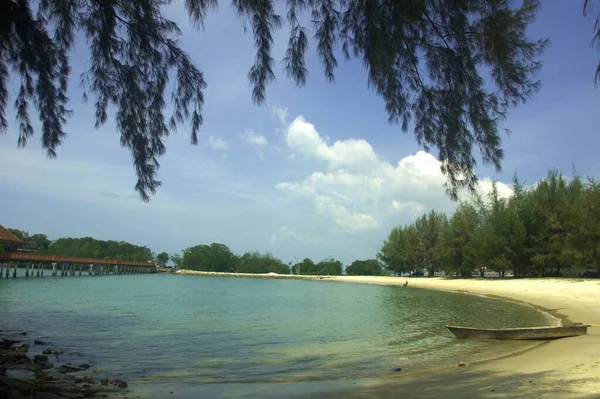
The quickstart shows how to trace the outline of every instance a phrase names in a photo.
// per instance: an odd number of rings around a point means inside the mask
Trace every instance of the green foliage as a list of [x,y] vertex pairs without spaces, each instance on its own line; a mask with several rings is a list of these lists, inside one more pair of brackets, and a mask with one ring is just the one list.
[[448,221],[446,215],[433,211],[428,214],[423,215],[417,219],[415,223],[408,226],[394,228],[384,243],[377,256],[387,269],[397,274],[418,270],[427,270],[432,277],[436,271],[440,269],[440,245],[444,232],[447,227]]
[[159,265],[159,266],[163,266],[163,267],[167,265],[169,261],[169,256],[166,252],[162,252],[156,256],[156,260]]
[[355,260],[351,265],[346,268],[346,274],[351,275],[361,275],[368,276],[366,275],[376,276],[380,276],[384,274],[384,269],[381,263],[376,259],[369,259],[367,260]]
[[269,272],[281,274],[290,274],[290,267],[284,263],[280,259],[276,258],[270,253],[261,254],[260,252],[248,252],[237,259],[237,265],[236,272],[241,273],[269,273]]
[[411,249],[407,248],[408,238],[408,228],[399,226],[392,229],[379,252],[376,259],[380,260],[386,269],[397,274],[410,271],[412,267],[407,258],[407,252]]
[[339,261],[332,258],[328,258],[321,261],[315,264],[311,259],[306,258],[301,262],[297,263],[292,266],[292,270],[293,274],[306,275],[342,275],[343,266],[342,262]]
[[[509,107],[525,102],[540,86],[535,76],[540,66],[538,58],[548,43],[544,40],[530,40],[526,33],[539,8],[539,0],[524,0],[515,7],[511,1],[474,0],[404,0],[379,2],[286,0],[284,7],[276,7],[274,0],[233,0],[234,9],[253,34],[256,56],[247,76],[253,88],[251,96],[256,105],[265,103],[267,85],[275,80],[275,61],[272,57],[273,36],[284,20],[275,10],[285,10],[290,31],[288,46],[283,62],[283,69],[298,86],[307,82],[306,52],[308,45],[308,27],[301,25],[301,14],[309,14],[317,54],[328,80],[334,82],[334,71],[338,64],[334,51],[340,47],[345,58],[357,57],[367,68],[369,85],[384,101],[389,121],[400,125],[406,132],[411,122],[417,142],[426,147],[437,147],[447,179],[447,190],[454,198],[459,187],[473,188],[476,181],[474,151],[479,150],[484,161],[499,169],[503,155],[498,127]],[[9,102],[9,82],[20,82],[14,98],[19,132],[18,146],[23,147],[34,133],[30,118],[30,106],[34,105],[41,121],[43,147],[52,158],[65,137],[64,127],[71,112],[67,107],[68,80],[70,73],[70,53],[77,35],[84,37],[90,52],[89,69],[80,77],[85,99],[88,93],[95,97],[96,128],[107,122],[109,108],[116,110],[116,128],[121,136],[121,144],[131,151],[138,180],[135,188],[146,202],[161,184],[156,178],[159,157],[165,153],[164,138],[186,120],[191,121],[191,141],[195,145],[202,118],[204,75],[177,43],[181,32],[176,24],[163,16],[164,7],[171,1],[159,0],[113,1],[78,0],[30,1],[5,0],[0,3],[0,47],[4,50],[0,59],[0,131],[8,131],[6,107]],[[191,23],[201,28],[209,10],[217,5],[217,0],[184,1]],[[172,115],[166,116],[166,94],[172,99]]]
[[458,274],[464,277],[470,276],[475,268],[480,264],[481,254],[480,240],[479,239],[481,232],[481,220],[476,208],[472,204],[466,203],[460,203],[457,209],[450,219],[447,230],[443,237],[440,253],[440,259],[442,262],[444,271],[447,275]]
[[213,243],[209,245],[199,245],[185,249],[183,252],[183,256],[182,267],[186,269],[202,271],[221,272],[235,272],[237,265],[237,261],[236,257],[226,245],[217,243]]
[[180,268],[183,264],[183,257],[179,254],[175,253],[175,254],[170,255],[170,259],[174,266],[178,268]]
[[[501,198],[495,182],[486,202],[479,197],[468,203],[461,203],[448,221],[438,214],[430,213],[419,218],[414,224],[393,229],[381,248],[378,257],[390,271],[408,271],[417,268],[425,268],[430,261],[449,275],[471,276],[476,269],[482,277],[486,271],[496,271],[502,276],[511,271],[515,277],[577,275],[577,271],[600,269],[600,185],[593,180],[584,181],[580,176],[575,175],[569,180],[557,171],[549,171],[548,175],[533,187],[526,191],[515,176],[513,187],[513,195],[508,198]],[[436,230],[439,234],[435,235],[425,233]],[[431,225],[432,218],[437,221]]]
[[129,261],[147,262],[154,260],[150,249],[144,246],[139,246],[121,241],[107,241],[99,240],[89,237],[82,238],[61,238],[53,242],[47,250],[38,251],[45,254],[68,256]]
[[39,250],[43,250],[48,249],[52,242],[48,238],[45,234],[36,234],[29,236],[28,232],[19,230],[18,229],[8,228],[7,230],[11,232],[18,238],[24,242],[19,246],[26,249]]

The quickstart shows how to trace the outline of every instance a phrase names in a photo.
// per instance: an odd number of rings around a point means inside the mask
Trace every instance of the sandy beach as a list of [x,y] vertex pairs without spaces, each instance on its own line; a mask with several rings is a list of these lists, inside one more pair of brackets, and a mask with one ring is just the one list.
[[[443,372],[395,378],[382,381],[370,382],[357,381],[356,388],[349,391],[322,395],[328,398],[464,398],[587,398],[600,398],[600,327],[592,326],[586,336],[562,339],[546,343],[526,352],[505,358],[477,364],[472,364]],[[408,279],[409,287],[463,292],[495,296],[528,303],[570,321],[600,325],[600,281],[568,279],[505,279],[459,279],[340,276],[327,278],[334,281],[389,285],[401,285]]]

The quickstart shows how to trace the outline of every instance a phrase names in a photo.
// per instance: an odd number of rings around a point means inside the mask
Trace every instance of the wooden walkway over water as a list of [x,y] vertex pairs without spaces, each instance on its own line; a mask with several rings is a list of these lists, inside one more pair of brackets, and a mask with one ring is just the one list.
[[157,273],[157,265],[150,262],[141,262],[116,260],[48,255],[43,255],[34,253],[14,252],[0,252],[0,278],[17,277],[17,268],[25,268],[25,277],[43,276],[45,269],[52,270],[52,276],[72,276],[85,274],[90,275],[106,275],[111,274],[115,275],[128,274]]

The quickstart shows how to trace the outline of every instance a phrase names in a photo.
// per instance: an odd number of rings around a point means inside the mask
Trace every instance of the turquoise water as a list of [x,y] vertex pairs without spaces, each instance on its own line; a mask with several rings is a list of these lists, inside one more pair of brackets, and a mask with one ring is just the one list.
[[133,389],[151,397],[174,397],[197,397],[202,394],[217,398],[269,396],[278,397],[344,387],[351,379],[380,377],[396,373],[395,368],[402,368],[401,373],[455,364],[459,361],[490,357],[523,348],[528,343],[514,342],[457,340],[444,327],[444,323],[491,327],[544,325],[549,323],[546,316],[532,308],[482,297],[417,289],[319,281],[278,280],[164,275],[123,275],[115,276],[51,277],[8,280],[0,280],[0,318],[2,331],[29,331],[28,339],[40,339],[48,342],[48,346],[63,348],[67,351],[61,361],[92,362],[97,375],[123,378],[133,383]]

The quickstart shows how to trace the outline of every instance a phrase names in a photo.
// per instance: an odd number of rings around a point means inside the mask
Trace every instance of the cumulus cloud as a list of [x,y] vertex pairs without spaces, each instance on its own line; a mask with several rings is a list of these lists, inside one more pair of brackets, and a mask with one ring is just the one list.
[[242,136],[243,139],[248,145],[253,146],[259,148],[265,147],[268,145],[268,141],[266,137],[262,135],[256,133],[252,131],[246,131]]
[[210,135],[208,139],[207,144],[213,149],[219,151],[224,151],[229,149],[230,147],[228,142],[218,137]]
[[[276,188],[292,198],[310,200],[318,213],[329,218],[339,227],[350,232],[358,232],[383,228],[387,229],[391,224],[406,223],[432,208],[443,211],[451,211],[456,205],[450,201],[443,188],[446,178],[441,172],[441,163],[432,155],[423,151],[404,157],[394,164],[382,159],[366,140],[358,139],[337,140],[332,143],[319,133],[314,125],[299,115],[284,129],[284,139],[291,156],[313,161],[317,170],[300,181],[289,181],[277,183]],[[485,194],[491,190],[492,183],[491,179],[483,179],[477,188],[480,193]],[[498,182],[498,190],[501,196],[509,196],[513,191],[506,185]]]

